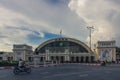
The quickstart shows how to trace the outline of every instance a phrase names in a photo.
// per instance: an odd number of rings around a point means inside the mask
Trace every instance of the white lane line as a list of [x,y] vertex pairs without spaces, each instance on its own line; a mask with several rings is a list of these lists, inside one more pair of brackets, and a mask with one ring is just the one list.
[[88,76],[88,74],[82,74],[78,77],[84,77]]
[[44,77],[47,78],[57,77],[64,76],[68,76],[80,74],[84,74],[80,76],[82,77],[83,76],[87,76],[89,75],[84,73],[89,72],[93,72],[91,71],[85,71],[83,72],[78,72],[70,73],[66,73],[56,74]]

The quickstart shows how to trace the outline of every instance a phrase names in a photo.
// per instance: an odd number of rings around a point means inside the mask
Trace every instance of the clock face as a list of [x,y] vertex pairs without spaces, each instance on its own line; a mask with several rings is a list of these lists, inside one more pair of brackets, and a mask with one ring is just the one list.
[[63,46],[63,42],[59,42],[61,43],[58,45]]

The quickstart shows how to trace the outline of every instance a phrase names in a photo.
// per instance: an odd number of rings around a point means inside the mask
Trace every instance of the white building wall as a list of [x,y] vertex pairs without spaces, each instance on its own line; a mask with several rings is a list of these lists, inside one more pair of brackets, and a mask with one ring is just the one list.
[[104,60],[109,61],[116,61],[116,48],[115,41],[98,41],[96,45],[97,45],[96,48],[96,52],[97,50],[96,54],[97,53],[99,57],[98,60],[102,61],[106,61]]
[[14,56],[14,60],[18,61],[20,59],[24,59],[22,60],[28,61],[28,57],[33,57],[33,53],[32,46],[29,46],[25,44],[20,44],[22,45],[14,45],[13,48]]
[[11,57],[11,61],[12,60],[14,56],[13,52],[3,52],[3,54],[0,54],[0,57],[2,57],[2,61],[7,61],[9,57],[10,59]]

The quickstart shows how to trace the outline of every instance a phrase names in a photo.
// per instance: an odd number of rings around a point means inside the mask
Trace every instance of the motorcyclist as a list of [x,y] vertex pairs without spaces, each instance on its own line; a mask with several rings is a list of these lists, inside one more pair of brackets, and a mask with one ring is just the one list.
[[27,63],[21,59],[19,59],[18,66],[15,66],[13,70],[13,72],[15,75],[20,73],[21,72],[25,72],[30,73],[31,72],[31,68],[27,65],[29,64],[25,64]]
[[21,58],[19,61],[18,67],[19,65],[19,69],[22,70],[25,68],[25,60],[24,62]]

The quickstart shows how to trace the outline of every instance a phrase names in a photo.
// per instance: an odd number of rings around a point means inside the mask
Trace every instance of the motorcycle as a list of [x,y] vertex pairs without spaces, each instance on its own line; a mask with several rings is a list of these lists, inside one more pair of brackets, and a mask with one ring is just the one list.
[[19,66],[15,66],[13,70],[13,73],[16,75],[22,72],[31,73],[31,68],[28,66],[27,66],[20,68]]
[[104,60],[101,64],[101,66],[106,66],[106,62]]

